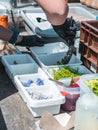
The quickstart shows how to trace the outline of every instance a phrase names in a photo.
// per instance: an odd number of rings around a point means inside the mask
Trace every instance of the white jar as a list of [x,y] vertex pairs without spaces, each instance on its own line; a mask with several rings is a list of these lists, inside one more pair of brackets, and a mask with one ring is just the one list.
[[98,130],[98,98],[95,94],[91,93],[87,93],[85,94],[78,99],[76,105],[76,112],[75,125],[75,129],[73,130]]

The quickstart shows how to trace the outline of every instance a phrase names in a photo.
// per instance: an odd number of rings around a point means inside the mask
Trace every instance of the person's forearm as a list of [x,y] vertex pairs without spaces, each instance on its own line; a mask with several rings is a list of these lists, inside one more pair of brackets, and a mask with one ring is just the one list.
[[8,29],[3,27],[3,26],[0,25],[0,39],[7,41],[9,41],[13,33],[12,31]]
[[[0,25],[0,39],[5,40],[3,41],[8,41],[8,43],[11,39],[13,35],[13,31],[9,29],[5,28],[4,27]],[[14,41],[19,42],[22,40],[22,36],[21,35],[17,35],[17,37],[14,33],[15,36],[13,37],[17,40]]]
[[44,11],[47,17],[47,20],[53,25],[60,25],[64,23],[68,14],[68,9],[67,0],[35,0]]

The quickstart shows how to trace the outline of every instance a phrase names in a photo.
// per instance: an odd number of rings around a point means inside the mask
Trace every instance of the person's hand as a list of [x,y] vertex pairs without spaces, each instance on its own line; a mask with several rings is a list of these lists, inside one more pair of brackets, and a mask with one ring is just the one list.
[[[13,28],[10,30],[14,33],[13,34],[9,41],[8,42],[12,44],[26,47],[39,46],[40,46],[40,47],[44,45],[44,40],[36,35],[31,35],[21,36],[19,35],[19,31],[15,28]],[[18,42],[17,40],[19,37],[22,37],[22,40]]]
[[65,40],[67,45],[70,46],[74,44],[74,40],[76,35],[76,32],[78,29],[77,25],[74,19],[71,17],[72,18],[67,18],[64,24],[62,25],[56,26],[52,25],[53,27],[53,28],[58,35]]
[[44,40],[36,35],[26,35],[28,36],[23,36],[22,41],[21,42],[17,42],[16,45],[28,47],[38,46],[42,47],[40,46],[44,46]]

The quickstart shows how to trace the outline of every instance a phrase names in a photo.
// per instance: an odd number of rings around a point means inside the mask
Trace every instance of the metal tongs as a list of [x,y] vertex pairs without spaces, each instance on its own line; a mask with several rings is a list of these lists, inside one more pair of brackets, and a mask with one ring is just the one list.
[[46,22],[48,20],[38,17],[36,18],[37,22],[41,23],[39,22]]
[[68,80],[67,83],[64,83],[60,81],[52,79],[53,78],[50,78],[48,79],[56,83],[57,85],[62,86],[66,88],[69,88],[71,81],[71,79]]
[[70,22],[71,20],[69,29],[70,31],[68,32],[72,34],[73,32],[72,38],[70,35],[67,39],[66,37],[66,41],[65,41],[69,48],[67,52],[65,57],[64,58],[64,63],[67,64],[68,64],[73,54],[76,54],[76,47],[75,49],[74,44],[76,37],[76,30],[79,30],[79,23],[75,23],[74,25],[73,21],[73,17],[71,15]]
[[74,46],[70,46],[67,52],[65,57],[64,58],[64,63],[67,64],[68,64],[72,57],[72,55],[76,53],[76,48]]

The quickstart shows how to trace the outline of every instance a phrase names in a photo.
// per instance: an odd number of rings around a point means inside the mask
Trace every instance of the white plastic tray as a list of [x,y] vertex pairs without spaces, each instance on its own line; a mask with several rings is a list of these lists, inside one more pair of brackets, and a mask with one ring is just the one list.
[[[25,71],[22,72],[21,70],[21,73],[18,74],[17,72],[17,75],[11,76],[11,79],[20,93],[20,94],[23,98],[25,102],[27,102],[26,97],[24,91],[25,86],[26,88],[30,87],[28,88],[33,87],[37,85],[35,83],[34,82],[32,87],[32,85],[32,84],[31,80],[35,82],[35,79],[39,76],[37,75],[40,74],[41,74],[42,77],[46,76],[45,72],[35,63],[35,65],[33,62],[33,64],[29,66],[29,64],[26,69],[25,67]],[[19,76],[20,74],[21,79],[17,79],[23,84],[24,88],[22,86],[22,90],[20,87],[16,82],[14,77],[18,75]],[[10,76],[10,72],[8,71],[7,72]],[[30,84],[31,86],[27,86]],[[23,75],[23,79],[22,77]],[[33,77],[34,79],[32,79]],[[46,85],[46,82],[45,83]]]
[[[44,36],[49,37],[58,37],[58,36],[54,30],[53,30],[51,25],[47,20],[45,13],[43,12],[41,8],[35,8],[37,9],[33,9],[29,11],[28,10],[24,10],[21,12],[22,16],[27,23],[33,31],[37,33],[37,34],[46,37]],[[36,18],[38,18],[38,17],[43,19],[47,21],[42,22],[38,22]]]
[[61,52],[66,52],[68,50],[68,46],[66,46],[66,44],[62,42],[56,42],[52,43],[48,43],[41,47],[30,47],[30,49],[32,56],[37,57],[35,56],[42,55],[45,54],[43,55],[49,54]]
[[[55,84],[48,80],[48,78],[45,74],[44,72],[39,72],[41,73],[30,74],[22,75],[18,75],[14,77],[14,80],[18,87],[18,89],[21,95],[32,112],[33,116],[37,117],[43,115],[41,114],[45,111],[48,111],[52,113],[52,114],[56,114],[59,113],[60,109],[60,105],[65,102],[65,98],[61,95]],[[26,81],[31,80],[33,81],[29,87],[24,87],[23,82],[28,82]],[[43,79],[44,84],[42,85],[37,85],[36,82],[38,79],[39,77],[42,81]],[[45,98],[40,99],[40,97],[39,99],[35,98],[34,94],[35,94],[39,97],[38,95],[41,94],[40,96],[43,95],[44,95]],[[33,93],[33,97],[32,98],[31,93]],[[48,99],[47,97],[48,95]]]
[[[62,57],[63,59],[66,54],[66,52],[62,52],[60,53],[56,53],[44,55],[39,55],[36,57],[37,61],[41,67],[45,69],[55,67],[64,66],[64,64],[60,65],[56,65],[58,61],[61,61],[62,59]],[[82,64],[82,61],[78,60],[80,59],[78,58],[73,54],[68,64],[69,65],[78,65]]]

